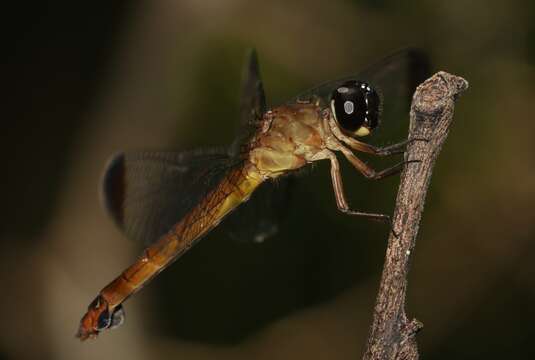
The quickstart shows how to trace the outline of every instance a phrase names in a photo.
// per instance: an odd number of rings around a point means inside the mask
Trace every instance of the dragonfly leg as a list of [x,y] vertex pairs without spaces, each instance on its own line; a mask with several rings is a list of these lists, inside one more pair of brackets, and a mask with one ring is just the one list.
[[405,150],[406,146],[410,141],[408,140],[404,141],[384,147],[378,147],[365,143],[361,142],[357,140],[354,140],[354,143],[349,145],[354,149],[363,152],[379,156],[386,156],[403,153]]
[[336,201],[337,206],[340,211],[346,214],[351,215],[365,217],[372,220],[384,222],[391,224],[389,215],[384,214],[363,212],[350,209],[344,194],[342,179],[340,168],[338,160],[333,152],[330,152],[326,154],[329,159],[331,163],[331,175]]
[[381,171],[377,171],[368,165],[353,154],[350,150],[345,148],[341,148],[341,150],[344,155],[359,172],[369,179],[375,180],[379,180],[384,178],[395,174],[400,172],[406,164],[410,163],[419,162],[419,160],[413,160],[403,161]]
[[383,147],[378,147],[356,140],[357,139],[347,138],[350,140],[344,142],[354,150],[363,152],[379,156],[387,156],[404,153],[407,145],[415,141],[429,141],[428,139],[422,138],[415,138],[406,140],[398,143]]

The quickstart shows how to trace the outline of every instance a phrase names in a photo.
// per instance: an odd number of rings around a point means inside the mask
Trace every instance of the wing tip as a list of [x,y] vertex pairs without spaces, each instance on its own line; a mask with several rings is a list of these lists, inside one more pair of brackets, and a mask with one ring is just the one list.
[[431,74],[431,60],[429,54],[424,49],[416,47],[410,47],[406,49],[409,59],[409,63],[407,67],[409,74],[409,85],[412,91],[414,91],[418,85],[427,79]]
[[112,156],[106,165],[101,184],[101,200],[105,208],[116,223],[122,226],[124,219],[124,203],[126,187],[126,177],[125,154],[124,152],[119,152]]

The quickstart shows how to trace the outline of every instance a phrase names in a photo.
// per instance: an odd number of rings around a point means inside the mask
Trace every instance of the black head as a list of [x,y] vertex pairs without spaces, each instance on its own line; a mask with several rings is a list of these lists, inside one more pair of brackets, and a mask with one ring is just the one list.
[[367,135],[377,127],[379,122],[381,103],[380,97],[376,90],[367,83],[359,81],[351,80],[340,85],[332,92],[330,105],[333,115],[340,127],[344,132],[354,136],[363,136]]

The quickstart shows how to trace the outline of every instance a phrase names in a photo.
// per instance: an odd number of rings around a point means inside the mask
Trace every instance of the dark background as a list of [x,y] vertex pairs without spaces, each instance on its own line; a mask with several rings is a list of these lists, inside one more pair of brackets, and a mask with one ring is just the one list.
[[[533,107],[535,92],[535,9],[531,1],[310,1],[121,1],[66,4],[58,1],[27,3],[21,8],[4,10],[7,39],[2,64],[3,88],[1,146],[3,194],[0,220],[3,327],[0,337],[0,359],[105,359],[181,358],[192,359],[354,359],[360,357],[368,331],[386,243],[388,228],[364,220],[345,217],[336,210],[327,163],[321,163],[300,180],[282,222],[280,235],[260,245],[235,243],[219,228],[126,304],[127,322],[121,329],[103,334],[98,340],[80,344],[73,336],[86,306],[100,289],[135,259],[141,248],[125,239],[101,209],[97,186],[108,156],[121,149],[176,148],[227,144],[232,138],[238,112],[239,78],[246,48],[257,47],[269,103],[275,104],[316,83],[350,73],[404,46],[417,46],[431,53],[435,68],[461,75],[470,82],[470,90],[459,100],[451,133],[435,169],[410,273],[408,312],[426,325],[418,337],[421,352],[426,359],[471,359],[528,358],[532,352],[535,288],[533,265],[534,244],[535,153]],[[391,212],[398,178],[374,184],[364,180],[343,160],[343,173],[350,203],[360,209]]]

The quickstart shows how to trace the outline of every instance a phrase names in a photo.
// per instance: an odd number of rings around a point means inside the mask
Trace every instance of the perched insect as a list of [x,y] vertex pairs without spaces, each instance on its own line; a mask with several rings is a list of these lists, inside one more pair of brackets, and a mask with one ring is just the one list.
[[[255,192],[273,193],[272,180],[319,160],[329,160],[336,205],[342,213],[389,221],[387,215],[357,211],[350,208],[344,194],[339,164],[335,152],[340,151],[347,160],[368,179],[379,179],[397,172],[402,168],[404,162],[377,172],[356,156],[354,151],[384,156],[402,153],[407,141],[384,147],[375,147],[357,139],[372,133],[380,124],[382,101],[379,90],[372,85],[373,81],[384,79],[411,92],[427,73],[427,63],[424,55],[414,50],[405,50],[391,56],[360,74],[321,85],[280,106],[267,109],[255,51],[250,53],[242,89],[241,110],[242,134],[229,149],[185,152],[139,152],[118,154],[111,160],[104,177],[104,196],[106,205],[112,216],[128,237],[138,239],[150,244],[144,251],[141,257],[104,288],[91,303],[81,321],[77,335],[82,340],[98,336],[101,331],[119,326],[124,320],[123,302],[140,289],[217,225]],[[269,235],[264,228],[259,238]],[[393,74],[402,74],[396,79]]]

